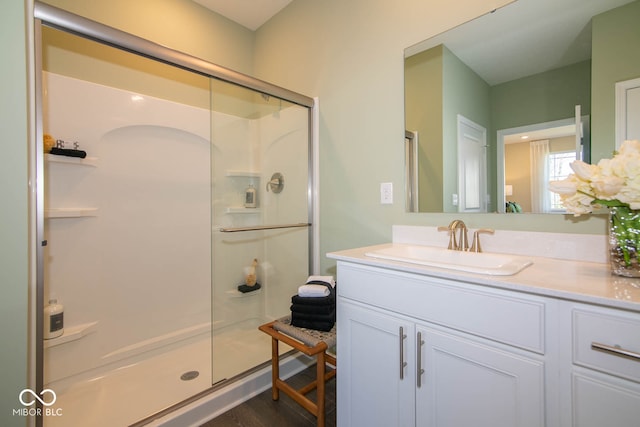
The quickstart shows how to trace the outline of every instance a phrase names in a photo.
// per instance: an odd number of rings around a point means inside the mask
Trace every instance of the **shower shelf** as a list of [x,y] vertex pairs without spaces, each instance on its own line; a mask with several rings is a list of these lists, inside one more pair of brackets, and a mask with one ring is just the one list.
[[95,331],[97,323],[99,322],[95,322],[87,323],[65,328],[63,334],[59,337],[47,340],[44,340],[44,348],[54,347],[65,343],[78,340],[82,338],[90,333]]
[[85,207],[83,208],[54,208],[45,210],[45,218],[69,218],[92,217],[97,216],[98,208]]
[[227,169],[226,174],[227,177],[231,177],[260,178],[261,174],[260,172],[254,172],[238,170],[228,170]]
[[229,207],[224,211],[228,214],[257,214],[261,213],[261,209],[259,208],[255,208],[235,207]]
[[87,166],[97,167],[97,163],[98,157],[92,157],[80,158],[70,157],[48,154],[46,154],[45,157],[47,162],[69,164]]
[[260,294],[262,291],[262,289],[257,289],[257,290],[249,292],[244,293],[237,290],[230,290],[226,291],[226,294],[230,296],[228,297],[235,298],[241,298],[254,296]]

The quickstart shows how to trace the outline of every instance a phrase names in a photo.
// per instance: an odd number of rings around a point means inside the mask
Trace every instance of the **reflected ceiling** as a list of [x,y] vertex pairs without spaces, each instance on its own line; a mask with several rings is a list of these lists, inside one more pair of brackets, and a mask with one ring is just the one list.
[[[504,82],[554,69],[582,61],[591,58],[591,17],[616,7],[632,2],[634,0],[538,0],[525,2],[516,1],[480,19],[472,21],[408,48],[404,51],[406,57],[443,43],[460,59],[492,86]],[[512,58],[510,62],[502,61],[496,62],[492,53],[497,51],[503,52],[501,57]]]

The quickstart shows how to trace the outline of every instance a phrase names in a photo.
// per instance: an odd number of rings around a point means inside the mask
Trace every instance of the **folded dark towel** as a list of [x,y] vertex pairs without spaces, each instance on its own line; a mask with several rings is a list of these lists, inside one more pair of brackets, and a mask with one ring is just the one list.
[[331,295],[324,297],[301,297],[297,295],[293,295],[291,299],[291,303],[297,305],[324,306],[335,305],[335,295]]
[[57,155],[61,155],[71,157],[84,158],[88,155],[85,151],[72,149],[65,149],[56,147],[52,147],[50,151],[50,154]]
[[293,304],[289,307],[292,312],[314,314],[331,314],[335,309],[335,304],[320,305],[304,304]]
[[335,322],[336,316],[335,310],[328,314],[315,314],[294,312],[294,311],[291,312],[292,320],[314,321],[321,322]]
[[335,323],[334,321],[328,322],[299,319],[294,320],[292,315],[291,325],[304,328],[318,330],[326,332],[330,331],[333,327]]

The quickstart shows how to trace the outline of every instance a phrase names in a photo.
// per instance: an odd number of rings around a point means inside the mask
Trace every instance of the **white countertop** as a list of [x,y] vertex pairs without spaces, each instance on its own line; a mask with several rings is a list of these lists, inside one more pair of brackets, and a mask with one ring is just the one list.
[[608,264],[604,263],[554,259],[527,255],[534,263],[517,274],[509,276],[493,276],[462,272],[454,270],[374,258],[366,256],[366,252],[389,247],[400,243],[385,244],[328,253],[327,257],[333,259],[435,277],[443,278],[509,290],[594,304],[640,312],[640,279],[626,278],[612,275]]

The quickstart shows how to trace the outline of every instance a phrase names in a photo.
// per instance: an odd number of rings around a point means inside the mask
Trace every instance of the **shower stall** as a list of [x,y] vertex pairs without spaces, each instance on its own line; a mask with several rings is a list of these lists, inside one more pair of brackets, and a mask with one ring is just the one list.
[[[289,313],[290,298],[313,271],[317,256],[314,250],[312,118],[315,102],[307,97],[185,55],[36,2],[37,145],[36,164],[37,279],[36,388],[55,392],[55,410],[37,420],[46,427],[77,425],[105,426],[143,424],[181,404],[229,386],[270,360],[270,338],[257,330],[258,325]],[[44,309],[55,301],[64,308],[63,329],[53,331]]]

